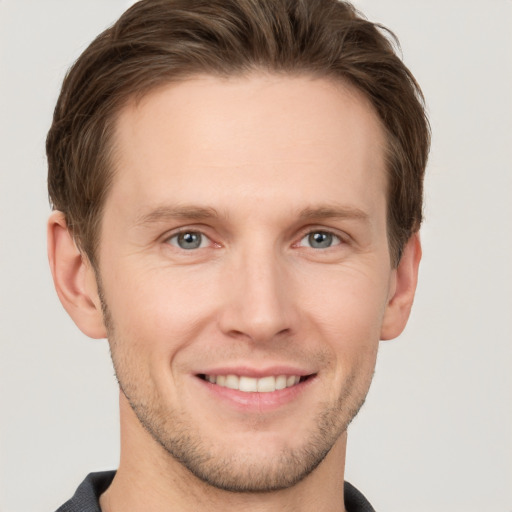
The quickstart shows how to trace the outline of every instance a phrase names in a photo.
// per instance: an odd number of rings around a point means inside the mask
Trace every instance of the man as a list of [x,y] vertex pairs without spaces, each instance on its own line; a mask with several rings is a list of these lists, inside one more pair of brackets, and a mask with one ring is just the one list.
[[49,188],[54,210],[48,224],[49,258],[58,297],[79,328],[91,338],[108,338],[120,390],[121,458],[118,471],[90,475],[60,511],[219,510],[369,511],[372,507],[351,484],[343,484],[347,427],[365,400],[373,372],[379,340],[397,337],[405,326],[413,300],[421,252],[418,232],[421,222],[422,184],[429,144],[429,131],[416,81],[395,54],[384,29],[361,18],[350,5],[332,0],[146,0],[136,4],[88,47],[66,76],[48,137]]

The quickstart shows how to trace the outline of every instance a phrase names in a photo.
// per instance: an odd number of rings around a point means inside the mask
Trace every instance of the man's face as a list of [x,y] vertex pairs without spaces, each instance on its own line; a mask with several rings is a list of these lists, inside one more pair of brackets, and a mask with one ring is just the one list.
[[368,103],[353,88],[319,79],[256,74],[245,78],[222,79],[203,77],[164,87],[123,109],[116,128],[115,177],[105,206],[101,234],[99,269],[113,359],[120,385],[136,416],[155,440],[195,475],[217,487],[235,490],[267,490],[291,486],[313,470],[338,441],[364,400],[371,381],[382,324],[394,287],[395,271],[391,269],[386,230],[386,193],[383,130]]

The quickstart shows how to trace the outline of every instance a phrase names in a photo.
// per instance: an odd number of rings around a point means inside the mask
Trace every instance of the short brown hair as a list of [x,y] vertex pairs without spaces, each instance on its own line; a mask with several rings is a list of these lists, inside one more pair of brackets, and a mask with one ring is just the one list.
[[259,69],[279,73],[303,74],[344,80],[363,92],[376,110],[387,135],[388,203],[388,236],[392,261],[397,265],[404,244],[419,227],[422,219],[423,178],[430,144],[430,132],[420,88],[411,73],[396,54],[397,39],[388,29],[368,21],[348,3],[336,0],[142,0],[127,10],[115,24],[97,37],[72,66],[63,83],[46,144],[49,168],[48,182],[50,199],[54,208],[64,212],[69,227],[79,246],[94,265],[99,235],[102,210],[112,179],[112,136],[117,115],[128,99],[141,96],[159,85],[200,74],[231,76]]

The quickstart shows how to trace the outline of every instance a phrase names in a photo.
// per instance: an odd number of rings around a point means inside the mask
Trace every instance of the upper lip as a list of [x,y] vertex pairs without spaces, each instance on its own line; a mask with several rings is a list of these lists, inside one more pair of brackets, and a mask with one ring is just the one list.
[[281,375],[290,376],[308,376],[317,372],[302,368],[288,365],[275,365],[263,368],[257,368],[246,366],[221,366],[203,369],[195,373],[198,375],[233,375],[250,377],[255,378],[260,378],[268,376],[277,376]]

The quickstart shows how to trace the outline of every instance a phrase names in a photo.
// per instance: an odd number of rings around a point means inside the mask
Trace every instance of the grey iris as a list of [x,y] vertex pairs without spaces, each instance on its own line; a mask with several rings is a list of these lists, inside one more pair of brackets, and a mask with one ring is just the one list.
[[180,248],[187,250],[194,249],[200,247],[202,240],[202,234],[195,232],[185,232],[179,234],[177,238],[177,242]]
[[333,235],[329,233],[325,232],[313,232],[308,235],[308,241],[311,247],[321,249],[330,247],[332,244]]

